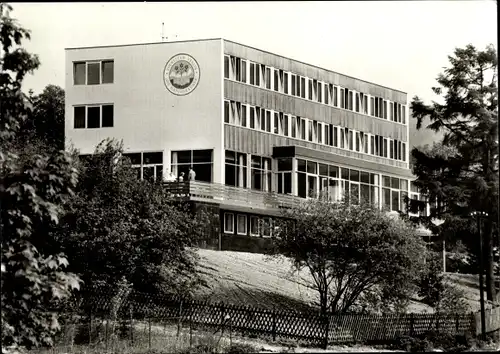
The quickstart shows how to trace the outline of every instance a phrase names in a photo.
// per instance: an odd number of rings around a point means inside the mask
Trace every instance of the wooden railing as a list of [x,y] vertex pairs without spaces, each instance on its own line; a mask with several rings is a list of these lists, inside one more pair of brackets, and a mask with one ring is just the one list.
[[255,190],[230,186],[221,184],[196,181],[187,181],[185,182],[164,182],[164,185],[168,192],[175,198],[197,201],[209,201],[221,204],[240,206],[247,206],[257,208],[288,208],[299,204],[303,199],[295,196]]

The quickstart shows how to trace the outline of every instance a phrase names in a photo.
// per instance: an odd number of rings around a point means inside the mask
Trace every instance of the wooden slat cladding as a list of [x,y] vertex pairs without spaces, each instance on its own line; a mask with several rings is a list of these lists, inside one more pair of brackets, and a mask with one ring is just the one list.
[[292,72],[309,78],[324,81],[336,85],[368,94],[406,105],[407,103],[407,94],[403,92],[378,85],[314,66],[281,56],[229,41],[224,40],[224,53],[232,55],[258,63],[274,67],[274,68]]
[[225,98],[246,104],[255,105],[260,107],[319,121],[364,132],[391,138],[404,142],[408,142],[408,135],[407,126],[386,120],[365,115],[296,97],[283,94],[253,86],[225,79],[224,82],[224,94]]
[[362,167],[364,160],[370,167],[374,163],[382,165],[375,170],[386,170],[385,166],[394,171],[401,169],[407,170],[407,174],[410,174],[407,162],[398,161],[360,153],[333,147],[300,140],[292,138],[280,136],[265,132],[257,131],[246,128],[225,124],[224,131],[224,148],[229,150],[271,157],[273,153],[273,147],[278,146],[299,146],[345,157],[353,160],[349,164],[355,166]]

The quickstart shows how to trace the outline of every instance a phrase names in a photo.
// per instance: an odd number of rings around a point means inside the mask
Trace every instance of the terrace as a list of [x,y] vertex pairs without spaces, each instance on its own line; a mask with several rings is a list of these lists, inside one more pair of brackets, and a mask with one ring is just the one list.
[[243,207],[251,209],[255,209],[270,210],[274,209],[277,211],[282,208],[288,208],[298,204],[305,199],[294,196],[272,192],[268,192],[214,183],[210,183],[198,181],[187,181],[185,182],[164,182],[165,189],[174,197],[181,200],[214,203],[229,207]]

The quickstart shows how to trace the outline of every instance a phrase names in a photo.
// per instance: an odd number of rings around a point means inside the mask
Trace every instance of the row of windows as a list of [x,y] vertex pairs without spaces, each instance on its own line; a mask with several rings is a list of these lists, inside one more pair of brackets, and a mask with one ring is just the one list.
[[406,143],[397,140],[375,135],[316,121],[306,118],[249,105],[234,101],[224,100],[224,122],[226,123],[284,136],[358,152],[402,161],[406,162]]
[[[226,150],[225,155],[225,184],[244,188],[248,187],[247,178],[248,165],[247,160],[247,154]],[[254,155],[251,155],[250,160],[250,188],[269,192],[272,191],[272,160],[271,158]]]
[[[232,186],[256,189],[267,191],[275,190],[282,194],[292,194],[293,190],[292,176],[296,174],[297,194],[301,198],[315,197],[320,194],[326,196],[331,200],[336,201],[346,197],[355,202],[363,200],[372,203],[381,203],[384,210],[391,210],[395,211],[404,210],[405,206],[403,202],[409,191],[408,180],[346,168],[303,159],[297,159],[297,170],[293,169],[292,158],[277,158],[277,171],[273,181],[272,164],[272,159],[233,151],[226,151],[225,168],[225,183]],[[247,184],[247,170],[251,168],[251,185]],[[275,183],[277,188],[269,188]],[[249,155],[251,160],[250,166],[248,162]]]
[[260,218],[256,216],[249,216],[242,214],[236,214],[228,212],[224,212],[224,233],[231,234],[245,235],[267,237],[272,237],[272,219],[269,217],[264,217]]
[[406,106],[398,103],[385,100],[380,97],[371,96],[366,94],[317,80],[308,78],[268,66],[262,64],[254,63],[234,56],[224,55],[224,76],[225,78],[294,96],[320,103],[396,122],[406,124]]
[[113,127],[114,123],[114,108],[113,104],[106,104],[102,105],[74,106],[74,129],[94,128],[98,128]]
[[89,61],[73,62],[73,73],[74,85],[91,85],[106,84],[113,83],[114,79],[114,60],[104,60],[100,61]]

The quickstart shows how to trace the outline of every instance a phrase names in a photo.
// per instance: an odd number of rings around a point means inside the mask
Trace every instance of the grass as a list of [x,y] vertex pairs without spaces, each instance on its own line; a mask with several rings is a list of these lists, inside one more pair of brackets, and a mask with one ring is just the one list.
[[[317,300],[316,291],[306,286],[306,282],[309,276],[305,271],[299,275],[292,275],[289,262],[284,259],[270,259],[266,256],[261,254],[227,251],[217,251],[202,249],[197,251],[201,258],[200,270],[210,286],[199,291],[198,295],[200,299],[217,302],[222,300],[226,303],[240,305],[246,305],[270,309],[284,309],[307,310],[311,304]],[[447,273],[447,278],[465,293],[471,311],[479,311],[479,281],[477,275],[473,275],[453,273]],[[429,306],[420,302],[416,297],[410,303],[408,312],[423,313],[432,313],[433,309]]]
[[331,346],[326,350],[311,347],[295,340],[278,340],[274,343],[271,339],[261,338],[253,338],[243,337],[234,333],[230,336],[227,330],[223,333],[219,331],[215,335],[213,330],[193,329],[191,339],[189,327],[183,327],[177,337],[177,327],[171,324],[165,325],[152,324],[151,335],[151,347],[149,345],[148,323],[137,323],[135,325],[133,344],[128,338],[113,340],[109,339],[107,345],[104,339],[93,341],[92,345],[85,343],[78,345],[68,345],[61,342],[53,349],[31,350],[30,354],[101,354],[105,353],[122,354],[164,354],[168,353],[179,354],[197,353],[196,354],[215,352],[220,353],[263,353],[267,352],[292,353],[305,353],[309,352],[320,353],[343,352],[377,352],[382,351],[391,352],[391,350],[376,349],[368,346]]
[[[210,286],[197,293],[200,299],[214,301],[223,301],[231,304],[252,306],[270,309],[274,308],[281,309],[307,310],[313,302],[317,302],[318,298],[316,291],[306,286],[309,276],[306,271],[298,275],[291,275],[290,263],[284,259],[270,259],[266,256],[261,254],[227,251],[217,251],[202,249],[197,251],[201,258],[200,270]],[[412,300],[409,306],[409,312],[428,313],[434,312],[432,308],[416,300]]]

